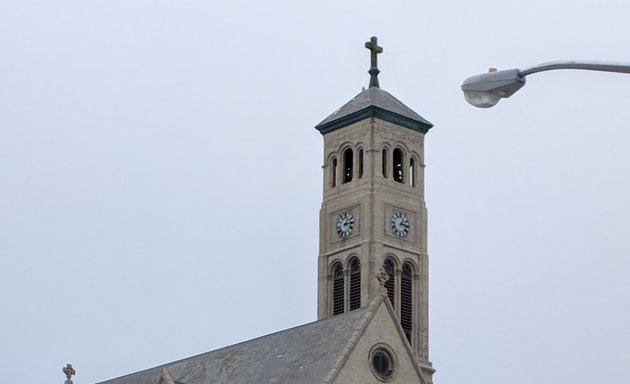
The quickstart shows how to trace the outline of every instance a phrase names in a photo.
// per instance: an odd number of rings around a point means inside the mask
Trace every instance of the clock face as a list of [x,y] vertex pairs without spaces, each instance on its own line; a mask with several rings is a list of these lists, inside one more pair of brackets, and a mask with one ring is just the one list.
[[407,236],[410,226],[409,221],[406,215],[400,212],[396,212],[391,216],[390,220],[392,231],[396,236],[403,237]]
[[352,232],[354,225],[354,219],[353,215],[349,212],[345,212],[340,215],[337,221],[336,226],[336,232],[341,238],[345,238],[349,236]]

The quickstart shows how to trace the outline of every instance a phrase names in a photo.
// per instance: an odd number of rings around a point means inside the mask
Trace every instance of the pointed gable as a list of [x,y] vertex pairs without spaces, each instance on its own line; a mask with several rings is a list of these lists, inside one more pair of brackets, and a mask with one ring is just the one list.
[[[387,298],[379,294],[368,307],[368,320],[363,323],[363,327],[355,336],[346,349],[341,362],[332,373],[326,383],[337,384],[352,384],[356,383],[371,384],[378,384],[382,382],[408,384],[426,384],[421,368],[418,364],[412,350],[405,337],[402,329],[397,321]],[[373,356],[379,350],[384,351],[391,356],[392,370],[391,375],[388,379],[378,378],[378,373],[373,365]]]

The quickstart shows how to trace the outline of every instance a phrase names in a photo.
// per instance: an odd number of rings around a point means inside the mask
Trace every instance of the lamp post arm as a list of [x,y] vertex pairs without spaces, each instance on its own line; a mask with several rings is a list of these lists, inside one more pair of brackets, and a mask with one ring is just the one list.
[[621,63],[592,61],[581,61],[572,60],[568,61],[555,61],[544,63],[520,70],[519,71],[519,75],[523,77],[532,74],[544,71],[563,69],[572,69],[587,70],[622,73],[630,74],[630,63]]

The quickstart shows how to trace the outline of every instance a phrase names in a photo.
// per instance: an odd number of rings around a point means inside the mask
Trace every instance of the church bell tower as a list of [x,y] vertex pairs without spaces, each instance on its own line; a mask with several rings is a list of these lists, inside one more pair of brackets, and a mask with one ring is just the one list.
[[379,87],[377,57],[383,50],[378,46],[376,36],[364,45],[371,51],[370,86],[315,127],[324,137],[323,188],[323,200],[320,212],[320,240],[318,264],[318,319],[326,318],[366,306],[381,292],[385,291],[406,338],[415,354],[428,383],[432,383],[433,368],[428,354],[428,286],[427,211],[424,199],[424,136],[433,125]]

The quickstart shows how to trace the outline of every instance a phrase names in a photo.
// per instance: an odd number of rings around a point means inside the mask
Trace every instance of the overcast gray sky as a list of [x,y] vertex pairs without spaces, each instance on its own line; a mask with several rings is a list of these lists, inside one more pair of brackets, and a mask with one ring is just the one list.
[[458,86],[465,78],[493,66],[504,70],[559,59],[630,61],[630,3],[622,0],[439,1],[266,1],[0,0],[0,352],[0,369],[6,382],[32,384],[64,382],[61,367],[70,361],[77,368],[76,384],[97,382],[315,320],[318,211],[321,200],[322,139],[314,126],[368,85],[369,53],[362,44],[376,34],[385,52],[380,56],[381,86],[435,125],[426,140],[430,270],[430,350],[438,384],[602,383],[627,384],[630,373],[630,200],[630,75],[572,71],[547,72],[531,76],[523,90],[488,111],[466,105]]

